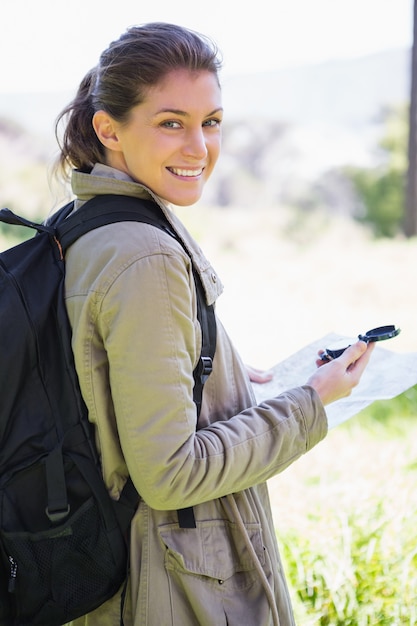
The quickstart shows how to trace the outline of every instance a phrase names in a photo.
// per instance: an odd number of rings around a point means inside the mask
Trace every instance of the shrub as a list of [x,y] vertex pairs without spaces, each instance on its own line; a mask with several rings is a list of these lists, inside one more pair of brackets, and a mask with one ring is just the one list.
[[379,144],[380,162],[375,167],[367,168],[349,167],[345,169],[345,174],[354,184],[362,205],[362,212],[356,216],[357,220],[370,226],[375,236],[380,237],[393,237],[401,231],[404,218],[406,177],[407,173],[408,107],[404,106],[397,109],[385,111],[383,115],[384,127],[384,134]]

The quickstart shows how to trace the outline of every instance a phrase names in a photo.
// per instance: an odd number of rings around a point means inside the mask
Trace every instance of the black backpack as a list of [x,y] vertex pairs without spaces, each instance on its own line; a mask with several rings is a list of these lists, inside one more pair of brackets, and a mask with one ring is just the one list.
[[[156,203],[123,196],[107,195],[94,198],[72,214],[73,202],[61,208],[49,223],[37,224],[19,217],[7,209],[0,210],[0,221],[37,229],[36,236],[0,254],[0,487],[0,626],[59,626],[93,610],[115,594],[126,580],[128,564],[128,534],[130,522],[140,498],[129,479],[118,503],[110,498],[103,482],[92,430],[80,392],[71,347],[71,332],[64,301],[65,251],[77,238],[91,229],[116,221],[143,221],[163,229],[178,239]],[[206,304],[202,286],[195,271],[199,320],[202,326],[203,344],[200,361],[195,371],[194,400],[199,411],[204,383],[210,372],[215,349],[216,331],[213,307]],[[178,511],[179,524],[186,527],[195,526],[192,509]]]

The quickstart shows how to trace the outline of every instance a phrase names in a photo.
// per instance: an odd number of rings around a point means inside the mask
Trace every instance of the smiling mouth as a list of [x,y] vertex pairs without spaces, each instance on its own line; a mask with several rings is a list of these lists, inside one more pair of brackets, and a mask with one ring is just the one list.
[[200,168],[196,170],[177,168],[168,168],[169,171],[174,174],[178,176],[185,177],[197,177],[201,175],[204,169],[205,168]]

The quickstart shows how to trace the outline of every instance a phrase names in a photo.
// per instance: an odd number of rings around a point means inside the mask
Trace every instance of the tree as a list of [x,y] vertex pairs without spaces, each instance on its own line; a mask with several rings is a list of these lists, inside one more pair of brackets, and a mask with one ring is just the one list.
[[404,221],[404,210],[406,190],[407,164],[407,141],[409,133],[408,126],[408,106],[387,109],[382,112],[381,119],[384,123],[383,135],[379,143],[379,163],[369,168],[357,167],[349,167],[344,170],[349,180],[353,182],[360,203],[355,218],[369,226],[376,237],[393,237],[403,231]]

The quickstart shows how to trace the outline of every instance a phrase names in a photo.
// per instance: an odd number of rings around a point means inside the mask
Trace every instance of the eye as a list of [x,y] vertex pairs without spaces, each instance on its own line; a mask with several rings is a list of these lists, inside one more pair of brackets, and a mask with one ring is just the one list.
[[181,126],[182,125],[178,122],[173,120],[167,120],[161,123],[161,127],[173,129],[180,128]]
[[221,121],[223,120],[216,118],[212,118],[208,120],[206,120],[203,124],[203,126],[210,127],[216,127],[221,125]]

